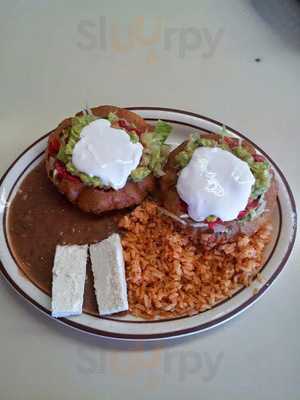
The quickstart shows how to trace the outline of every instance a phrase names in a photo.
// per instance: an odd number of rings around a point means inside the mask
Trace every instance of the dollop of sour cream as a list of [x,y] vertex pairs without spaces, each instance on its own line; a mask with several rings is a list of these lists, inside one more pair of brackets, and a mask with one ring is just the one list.
[[180,171],[177,183],[177,191],[180,197],[188,206],[188,213],[191,218],[196,221],[204,221],[208,216],[213,215],[224,221],[230,221],[236,219],[240,211],[244,210],[247,205],[255,179],[248,164],[237,157],[228,151],[216,147],[214,148],[200,147],[195,150],[191,159],[187,166]]
[[111,127],[111,123],[105,119],[97,119],[82,129],[79,140],[74,147],[72,158],[72,162],[79,171],[83,172],[92,177],[96,177],[100,178],[104,185],[112,188],[118,190],[124,187],[131,172],[138,166],[142,156],[143,150],[142,144],[138,143],[132,143],[128,134],[124,130]]

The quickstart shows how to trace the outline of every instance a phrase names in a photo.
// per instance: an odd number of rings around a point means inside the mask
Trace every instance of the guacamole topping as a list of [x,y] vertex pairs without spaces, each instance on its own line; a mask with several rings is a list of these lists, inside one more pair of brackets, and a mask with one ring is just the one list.
[[[185,149],[178,153],[175,159],[175,163],[179,170],[183,169],[190,161],[195,150],[199,147],[219,147],[232,153],[239,158],[244,161],[249,165],[250,169],[254,176],[255,182],[252,187],[250,199],[249,203],[251,207],[241,213],[240,221],[247,221],[251,220],[261,213],[263,212],[265,204],[264,195],[270,187],[271,179],[270,164],[262,158],[257,161],[250,153],[247,149],[242,146],[241,141],[237,142],[237,145],[230,146],[224,138],[228,136],[228,132],[223,127],[222,136],[223,140],[219,142],[217,140],[201,137],[201,134],[192,134],[189,139],[185,147]],[[212,215],[207,218],[208,223],[216,221],[218,218]]]
[[[132,143],[141,143],[143,146],[143,154],[139,166],[131,172],[129,179],[135,182],[139,182],[152,173],[158,177],[164,174],[162,170],[168,156],[170,148],[165,142],[171,131],[171,126],[163,121],[157,122],[153,131],[148,131],[138,136],[137,129],[118,117],[115,113],[109,112],[107,119],[112,123],[119,124],[121,129],[126,128],[126,131],[129,136]],[[98,118],[91,114],[86,114],[81,116],[77,116],[72,119],[72,126],[64,132],[61,145],[56,158],[64,164],[68,172],[74,176],[78,177],[81,181],[90,186],[101,188],[105,187],[102,181],[97,177],[90,176],[77,169],[72,162],[72,156],[75,145],[80,139],[80,134],[83,128]]]

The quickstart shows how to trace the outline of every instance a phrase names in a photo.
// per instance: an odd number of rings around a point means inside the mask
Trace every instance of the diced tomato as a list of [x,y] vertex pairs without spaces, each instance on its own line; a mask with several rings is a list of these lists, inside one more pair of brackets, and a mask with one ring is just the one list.
[[245,217],[249,212],[257,207],[259,203],[258,199],[250,199],[248,203],[246,209],[242,211],[238,214],[238,219],[241,219]]
[[214,229],[216,225],[220,225],[224,222],[219,218],[218,218],[214,221],[209,221],[205,220],[205,223],[207,223],[208,227],[210,230],[214,230]]
[[247,215],[249,211],[246,209],[242,211],[238,214],[238,219],[242,219],[243,218]]
[[128,132],[132,132],[133,131],[138,135],[142,134],[141,133],[141,131],[137,128],[134,127],[129,124],[126,120],[120,119],[118,122],[119,126],[124,129]]
[[120,119],[118,122],[118,123],[121,128],[128,129],[129,127],[128,123],[127,122],[127,121]]
[[259,202],[258,199],[253,199],[255,200],[250,200],[247,206],[247,209],[250,210],[255,209],[258,205]]
[[136,128],[132,128],[132,132],[133,130],[139,137],[141,135],[142,131],[140,129]]
[[224,138],[224,142],[229,145],[230,148],[234,148],[238,146],[239,144],[239,139],[231,137],[225,136]]
[[63,178],[66,172],[67,172],[64,166],[61,162],[57,160],[55,163],[55,168],[57,172],[57,176],[60,178]]
[[73,175],[72,175],[67,171],[64,165],[64,164],[57,160],[55,164],[55,168],[57,172],[57,175],[59,179],[66,179],[70,181],[71,182],[80,182],[80,178]]
[[208,228],[211,230],[213,230],[215,225],[216,225],[216,222],[207,222]]
[[59,142],[58,138],[54,138],[54,140],[53,138],[49,144],[48,149],[48,153],[51,155],[56,155],[58,152],[60,148],[60,140]]
[[264,162],[265,160],[265,159],[262,155],[256,154],[254,154],[253,157],[256,162]]

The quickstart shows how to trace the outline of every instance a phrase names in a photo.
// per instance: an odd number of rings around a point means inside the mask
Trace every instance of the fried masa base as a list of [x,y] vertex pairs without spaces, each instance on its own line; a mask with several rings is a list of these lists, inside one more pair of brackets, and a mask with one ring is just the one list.
[[[130,207],[140,204],[147,195],[155,189],[156,183],[155,177],[151,174],[139,182],[135,182],[129,181],[121,190],[108,189],[108,190],[91,187],[80,181],[71,181],[64,177],[60,180],[54,179],[52,174],[53,166],[50,161],[49,146],[46,151],[45,163],[48,177],[61,193],[67,197],[69,201],[78,206],[83,211],[98,214],[108,211]],[[140,116],[128,110],[108,105],[92,108],[91,110],[94,115],[102,118],[107,117],[110,112],[114,112],[119,118],[124,119],[130,123],[135,125],[142,133],[153,128]],[[68,118],[61,122],[49,137],[48,144],[55,138],[59,140],[61,132],[65,129],[71,127],[72,122],[72,118]],[[83,115],[80,111],[76,116]]]
[[[225,243],[233,239],[240,233],[251,236],[256,232],[271,219],[273,211],[275,207],[278,190],[276,182],[272,171],[272,180],[269,188],[265,195],[266,206],[264,212],[252,220],[243,222],[236,220],[223,223],[226,228],[226,233],[215,233],[211,230],[207,228],[192,228],[191,226],[187,226],[187,230],[194,231],[194,234],[198,236],[199,242],[206,246],[213,246],[219,243]],[[165,169],[164,168],[165,174],[160,180],[160,196],[163,207],[170,212],[178,217],[182,214],[182,202],[177,192],[176,187],[178,176],[178,169],[175,161],[177,154],[185,148],[187,142],[185,142],[170,153]],[[252,154],[256,154],[256,150],[250,143],[243,139],[242,146],[245,148]],[[221,135],[213,134],[203,134],[202,137],[209,139],[219,139]]]

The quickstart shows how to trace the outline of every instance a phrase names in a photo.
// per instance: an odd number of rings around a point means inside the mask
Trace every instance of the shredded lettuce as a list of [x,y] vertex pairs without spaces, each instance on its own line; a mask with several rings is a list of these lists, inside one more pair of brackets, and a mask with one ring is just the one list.
[[97,177],[91,177],[86,174],[79,171],[77,169],[72,162],[72,156],[74,148],[76,144],[80,139],[80,134],[83,128],[96,119],[96,117],[90,114],[86,114],[81,116],[77,116],[72,119],[72,126],[69,132],[67,143],[61,147],[58,153],[57,158],[65,164],[67,171],[71,173],[72,175],[77,176],[85,183],[91,186],[98,187],[103,187],[101,180]]
[[104,186],[100,178],[93,176],[95,177],[88,176],[87,174],[81,173],[80,172],[79,176],[82,181],[83,182],[90,186],[102,188]]
[[239,146],[233,149],[233,153],[239,158],[244,161],[245,161],[250,165],[252,164],[254,160],[252,156],[248,150],[241,146]]
[[79,137],[80,137],[81,130],[86,126],[93,121],[97,119],[98,118],[93,115],[89,114],[84,114],[86,115],[77,116],[73,118],[72,119],[72,123],[71,134],[73,133],[74,136]]
[[84,173],[79,171],[70,160],[66,165],[67,170],[73,175],[79,177],[82,181],[83,182],[90,186],[97,187],[103,187],[103,185],[99,177],[92,177]]
[[67,155],[65,151],[66,149],[66,145],[62,146],[61,146],[57,155],[57,159],[64,163],[65,164],[67,164],[69,160],[69,155]]
[[198,142],[199,138],[191,137],[188,142],[186,146],[186,150],[187,152],[192,154],[197,147],[199,147],[199,143]]
[[156,139],[161,141],[159,142],[162,144],[165,142],[169,135],[172,129],[172,127],[167,123],[163,121],[159,120],[158,121],[155,126],[155,131],[154,129]]
[[107,118],[110,122],[111,123],[115,122],[119,120],[119,118],[115,113],[111,112],[109,113]]
[[148,152],[150,151],[146,151],[148,150],[144,148],[144,150],[141,161],[140,162],[140,166],[145,166],[149,165],[151,158],[151,153]]
[[230,147],[227,143],[223,142],[224,143],[219,144],[219,147],[224,150],[227,151],[231,151]]
[[268,163],[260,162],[257,162],[253,163],[251,167],[250,167],[252,172],[255,177],[255,183],[252,191],[252,195],[255,199],[256,198],[261,195],[269,188],[271,180],[271,176],[269,170],[269,165]]
[[217,143],[216,141],[212,139],[202,138],[200,137],[198,141],[198,144],[204,147],[214,147],[218,144]]
[[131,173],[131,177],[134,182],[137,182],[142,180],[146,177],[151,174],[151,170],[149,168],[140,166],[141,167],[138,167],[134,170]]
[[153,148],[148,166],[149,169],[154,172],[154,174],[158,177],[163,175],[163,166],[164,164],[170,149],[168,145],[162,145],[161,147],[157,147]]
[[132,143],[138,143],[139,141],[139,137],[136,133],[136,132],[133,131],[129,133],[130,139]]
[[[141,162],[141,166],[146,168],[152,172],[158,177],[163,175],[163,168],[168,156],[170,150],[170,146],[165,143],[172,129],[170,125],[163,121],[158,120],[153,131],[147,131],[141,135],[141,141],[144,147],[143,156]],[[134,179],[137,180],[136,176]]]
[[[144,133],[141,138],[133,131],[129,133],[130,139],[132,143],[137,143],[141,140],[144,148],[143,155],[139,166],[130,174],[130,178],[135,182],[141,181],[147,176],[152,173],[157,176],[161,176],[163,173],[163,168],[170,150],[170,146],[164,143],[172,129],[170,125],[163,121],[158,121],[153,131]],[[98,118],[90,114],[86,114],[72,119],[72,126],[70,129],[67,141],[65,145],[61,146],[57,158],[65,164],[67,169],[72,175],[77,176],[86,184],[95,187],[103,187],[103,184],[98,177],[92,177],[78,170],[72,163],[72,156],[75,145],[80,139],[80,134],[83,128],[96,119]],[[111,112],[108,115],[107,119],[112,123],[119,120],[117,115]]]
[[80,138],[80,134],[83,128],[96,119],[96,117],[92,115],[88,114],[80,116],[77,116],[72,119],[72,126],[69,135],[68,141],[64,150],[65,155],[69,157],[69,161],[72,157],[72,154],[75,146],[77,142],[78,142]]
[[159,120],[156,124],[154,130],[154,131],[149,132],[145,132],[142,136],[142,142],[146,147],[150,147],[156,144],[161,145],[165,142],[169,135],[172,129],[170,125],[163,121]]
[[[260,206],[256,209],[250,211],[241,221],[250,220],[254,218],[257,214],[259,208],[261,213],[262,206],[261,204],[264,195],[268,189],[271,181],[270,166],[268,162],[262,162],[258,161],[256,162],[250,152],[240,144],[240,145],[233,149],[224,141],[220,143],[212,139],[208,139],[201,137],[201,134],[192,134],[189,139],[184,149],[180,152],[179,152],[175,158],[175,162],[178,168],[181,169],[185,167],[189,163],[196,148],[201,146],[208,147],[219,147],[234,154],[243,161],[247,162],[255,178],[255,183],[252,188],[251,195],[252,199],[259,199]],[[221,132],[222,136],[228,136],[230,135],[224,126]],[[208,218],[214,217],[212,216]]]
[[175,161],[179,167],[183,168],[184,167],[188,164],[191,159],[194,152],[197,148],[201,146],[206,147],[213,147],[217,146],[217,142],[215,140],[211,139],[203,138],[198,134],[193,134],[195,135],[191,135],[185,147],[185,150],[183,150],[176,155]]
[[180,151],[176,156],[175,161],[177,165],[181,168],[184,168],[190,162],[191,158],[191,156],[189,152],[187,151]]

